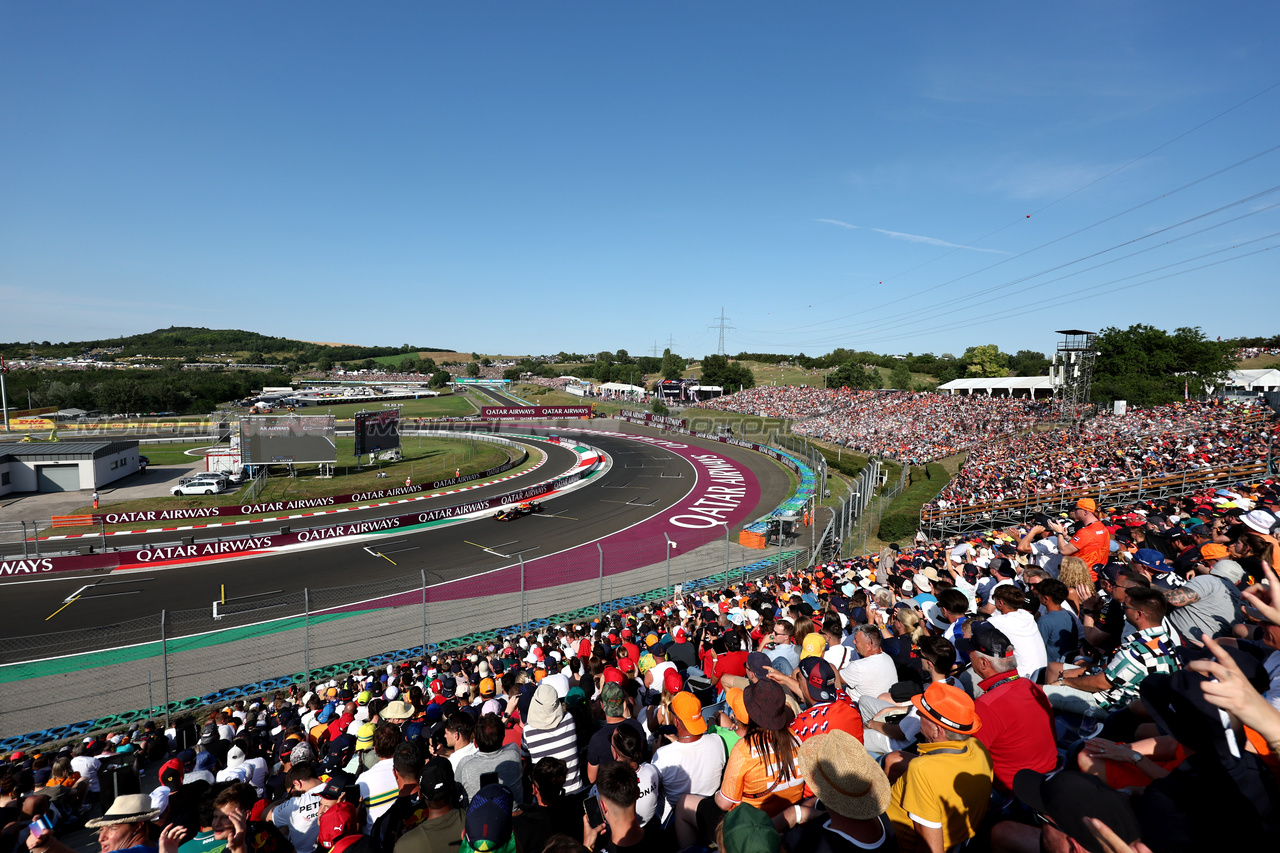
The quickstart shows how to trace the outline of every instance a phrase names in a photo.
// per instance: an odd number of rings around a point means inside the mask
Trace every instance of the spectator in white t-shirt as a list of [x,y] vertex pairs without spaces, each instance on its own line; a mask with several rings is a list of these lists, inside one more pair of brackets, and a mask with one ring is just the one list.
[[889,691],[890,687],[898,681],[896,665],[892,657],[882,651],[880,630],[874,625],[858,625],[854,631],[855,648],[859,657],[845,665],[840,671],[840,676],[850,697],[856,702],[860,696],[878,696]]
[[990,624],[1000,630],[1013,643],[1018,674],[1026,678],[1031,678],[1048,664],[1048,657],[1046,648],[1034,617],[1025,607],[1026,596],[1018,586],[1010,584],[999,586],[992,592],[992,601],[997,611],[989,620]]
[[322,803],[321,795],[328,784],[315,777],[314,770],[310,762],[300,762],[292,766],[285,777],[285,785],[290,797],[272,807],[268,819],[284,832],[298,853],[313,853],[317,844]]
[[701,713],[701,704],[693,694],[680,693],[680,708],[673,702],[676,734],[658,739],[664,744],[655,752],[652,763],[658,770],[661,780],[661,792],[664,802],[660,818],[665,821],[686,794],[702,797],[710,796],[719,790],[727,756],[724,740],[716,734],[708,732],[708,727]]

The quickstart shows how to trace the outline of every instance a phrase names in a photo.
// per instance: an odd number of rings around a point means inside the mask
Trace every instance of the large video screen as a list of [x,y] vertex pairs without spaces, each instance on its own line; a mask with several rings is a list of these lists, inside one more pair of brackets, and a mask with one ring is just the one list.
[[335,463],[337,457],[335,435],[335,418],[329,415],[319,416],[244,417],[240,423],[240,448],[243,463],[247,465],[298,463]]
[[383,452],[400,447],[399,421],[400,417],[400,408],[374,412],[360,412],[355,415],[355,454],[358,458],[366,453]]

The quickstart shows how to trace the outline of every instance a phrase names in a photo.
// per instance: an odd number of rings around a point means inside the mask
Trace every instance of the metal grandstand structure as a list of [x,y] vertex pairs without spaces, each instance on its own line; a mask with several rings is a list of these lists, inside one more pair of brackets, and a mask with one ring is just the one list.
[[1239,483],[1254,483],[1273,475],[1272,462],[1268,461],[1226,466],[1157,477],[1144,477],[1116,483],[1101,489],[1066,491],[1014,500],[949,507],[942,509],[927,506],[921,509],[920,527],[929,537],[937,539],[966,535],[973,532],[1007,528],[1025,524],[1037,513],[1055,515],[1069,510],[1080,497],[1094,498],[1102,508],[1149,501],[1164,501],[1215,488],[1220,488]]
[[1050,370],[1050,375],[1055,389],[1059,414],[1064,421],[1080,419],[1090,400],[1090,389],[1094,364],[1096,357],[1096,333],[1082,330],[1059,330],[1055,333],[1065,336],[1057,347]]

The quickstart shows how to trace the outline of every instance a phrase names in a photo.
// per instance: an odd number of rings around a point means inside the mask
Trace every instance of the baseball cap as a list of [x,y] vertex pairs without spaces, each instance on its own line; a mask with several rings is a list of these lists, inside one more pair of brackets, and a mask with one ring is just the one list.
[[800,663],[800,668],[803,672],[808,685],[809,696],[817,703],[826,703],[834,701],[837,697],[835,671],[829,662],[820,657],[806,659]]
[[673,667],[666,670],[663,677],[663,690],[670,693],[677,693],[681,691],[683,687],[683,679],[677,669]]
[[333,805],[318,819],[319,829],[317,840],[318,848],[326,850],[331,849],[339,840],[347,836],[359,835],[360,831],[358,819],[357,804],[340,802]]
[[1001,658],[1006,658],[1014,656],[1014,646],[1008,637],[1000,630],[986,621],[973,623],[972,632],[969,644],[972,649],[992,657]]
[[771,659],[764,652],[752,652],[748,654],[746,661],[746,669],[750,672],[754,673],[756,677],[761,679],[769,677],[765,668],[773,665]]
[[1016,774],[1013,781],[1013,790],[1018,799],[1035,811],[1050,818],[1056,827],[1087,850],[1100,853],[1105,849],[1084,822],[1084,818],[1091,817],[1104,823],[1125,842],[1130,843],[1140,838],[1140,825],[1127,797],[1109,787],[1097,777],[1077,771],[1062,771],[1050,777],[1029,769],[1022,769]]
[[510,792],[502,785],[491,784],[481,788],[471,800],[465,819],[463,841],[478,853],[492,853],[515,847],[512,832],[512,798]]
[[1228,550],[1224,545],[1210,542],[1201,546],[1200,550],[1201,558],[1205,560],[1216,560],[1228,558],[1229,554]]
[[746,709],[744,698],[744,693],[742,687],[728,687],[725,691],[725,700],[730,709],[733,713],[734,718],[740,723],[745,724],[749,723],[749,715]]
[[427,761],[423,766],[420,776],[420,788],[426,800],[437,802],[451,798],[455,789],[455,777],[452,764],[447,757],[436,756]]
[[619,683],[607,682],[601,690],[601,701],[604,713],[608,717],[619,717],[623,715],[625,705],[626,693]]
[[1158,550],[1147,548],[1143,548],[1138,550],[1133,556],[1133,561],[1138,564],[1157,571],[1168,571],[1170,568],[1166,562],[1164,556]]
[[819,633],[815,632],[806,635],[803,641],[800,657],[801,660],[813,656],[821,657],[827,649],[827,642],[824,636]]
[[479,696],[489,698],[494,696],[496,692],[495,681],[491,678],[483,678],[479,684]]
[[1096,502],[1090,498],[1082,498],[1076,501],[1075,507],[1096,513],[1098,508]]
[[707,730],[707,725],[702,715],[702,705],[700,701],[694,694],[687,692],[679,692],[673,699],[671,705],[672,710],[691,734],[698,735],[704,734]]
[[724,818],[722,830],[723,848],[726,853],[778,853],[781,848],[781,838],[768,814],[762,810],[747,803],[743,803],[730,811]]
[[330,774],[325,787],[321,792],[319,796],[326,799],[336,800],[340,798],[343,792],[353,781],[350,775],[342,771],[335,771]]

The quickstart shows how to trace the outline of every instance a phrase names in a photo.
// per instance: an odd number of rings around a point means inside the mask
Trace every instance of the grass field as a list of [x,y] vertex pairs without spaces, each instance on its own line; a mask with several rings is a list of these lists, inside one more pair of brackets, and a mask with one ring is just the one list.
[[[297,466],[298,477],[289,477],[282,468],[272,476],[254,499],[255,503],[356,493],[400,486],[408,476],[415,483],[451,478],[459,468],[463,475],[498,466],[519,451],[502,445],[465,440],[405,438],[402,446],[403,460],[395,463],[382,463],[380,467],[387,477],[377,477],[379,466],[367,466],[357,472],[354,454],[354,438],[337,439],[338,449],[336,476],[327,479],[318,477],[318,466]],[[213,496],[165,496],[114,503],[105,508],[113,512],[238,505],[245,502],[246,486],[235,491]],[[529,460],[506,474],[521,472],[535,464],[542,458],[539,452],[531,451]],[[91,504],[67,514],[88,514],[93,512]],[[120,525],[106,530],[129,529],[134,525]],[[260,516],[246,515],[243,520]]]
[[1242,370],[1247,369],[1280,368],[1280,357],[1273,355],[1263,355],[1257,357],[1245,359],[1238,363],[1237,368]]

